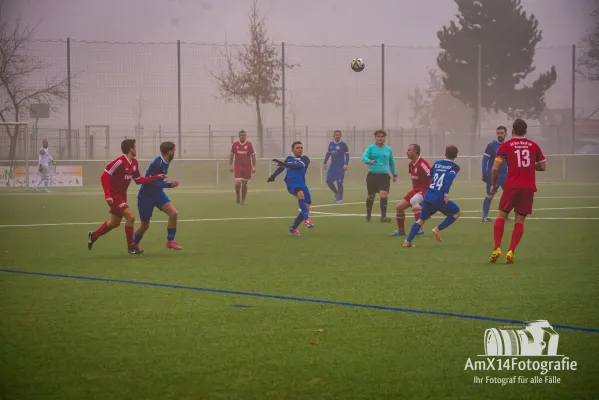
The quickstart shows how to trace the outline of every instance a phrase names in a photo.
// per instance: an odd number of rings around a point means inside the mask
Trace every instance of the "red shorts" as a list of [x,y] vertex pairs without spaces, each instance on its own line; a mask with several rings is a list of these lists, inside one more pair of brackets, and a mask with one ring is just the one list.
[[410,202],[413,196],[417,194],[421,194],[424,198],[424,195],[425,189],[413,189],[407,193],[404,197],[405,198],[402,198],[408,202]]
[[499,210],[507,212],[514,210],[517,214],[528,215],[532,214],[534,195],[535,190],[528,188],[507,188],[506,186],[503,190],[499,206]]
[[241,167],[235,166],[234,172],[234,176],[236,180],[244,180],[248,181],[252,179],[251,178],[252,174],[251,167]]
[[113,194],[112,196],[113,202],[111,206],[110,207],[109,213],[112,214],[116,216],[123,216],[123,212],[128,208],[129,208],[126,201],[126,196],[125,196],[118,194]]

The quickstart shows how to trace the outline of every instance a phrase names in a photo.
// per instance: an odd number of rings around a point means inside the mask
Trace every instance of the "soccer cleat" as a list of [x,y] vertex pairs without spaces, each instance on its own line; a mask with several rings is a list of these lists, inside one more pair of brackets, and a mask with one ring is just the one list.
[[424,234],[424,230],[421,228],[417,233],[417,235],[423,235]]
[[397,230],[396,230],[390,235],[393,236],[405,236],[406,234],[405,232]]
[[391,218],[389,217],[381,217],[380,219],[381,223],[387,223],[391,222]]
[[407,240],[405,242],[404,240],[403,247],[409,248],[410,247],[415,247],[415,245],[410,242],[409,243]]
[[238,197],[236,200],[236,204],[240,204],[240,200]]
[[495,263],[498,258],[501,257],[502,253],[500,248],[496,248],[492,253],[492,254],[489,259],[489,263]]
[[91,250],[93,246],[93,245],[97,239],[94,239],[93,236],[93,232],[88,232],[88,250]]
[[494,222],[492,221],[494,220],[489,217],[484,217],[482,220],[482,222]]
[[290,227],[289,229],[290,233],[291,233],[296,236],[301,236],[299,230],[296,228]]
[[166,247],[167,249],[182,250],[182,247],[173,240],[170,240],[166,242]]
[[336,200],[335,199],[334,204],[342,204],[343,202],[343,200],[342,200],[338,199],[340,200]]
[[34,187],[34,191],[36,192],[40,192],[39,191],[38,187]]
[[130,245],[128,249],[128,253],[132,255],[138,255],[143,253],[145,251],[141,249],[136,245]]
[[308,228],[313,228],[314,226],[314,225],[311,220],[312,219],[306,219],[304,222]]
[[366,222],[371,222],[371,217],[372,216],[368,215],[366,217]]
[[512,250],[511,251],[510,249],[506,255],[506,264],[513,264],[514,262],[514,254]]
[[435,238],[438,242],[442,242],[442,238],[441,237],[440,232],[437,227],[436,227],[432,229],[432,232],[435,237]]

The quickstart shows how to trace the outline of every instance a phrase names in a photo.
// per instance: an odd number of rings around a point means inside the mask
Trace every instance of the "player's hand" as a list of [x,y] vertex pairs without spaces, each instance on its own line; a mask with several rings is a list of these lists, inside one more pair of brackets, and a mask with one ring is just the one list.
[[482,177],[482,181],[486,183],[488,182],[488,178],[487,174],[483,174]]
[[374,164],[375,161],[374,160],[370,160],[369,163],[370,164]]
[[348,167],[347,165],[344,165],[343,168],[344,171],[347,171]]
[[234,170],[234,166],[232,165],[230,165],[228,169],[229,172],[233,172]]
[[267,181],[267,183],[270,183],[275,181],[276,180],[272,177],[269,177]]
[[449,199],[449,198],[448,194],[444,194],[444,202],[447,203],[448,203]]
[[323,170],[326,170],[328,166],[327,164],[323,164]]
[[497,192],[497,185],[491,185],[490,190],[491,193],[493,193]]
[[171,182],[171,188],[175,188],[179,186],[180,182],[177,180],[175,180]]
[[112,206],[113,204],[113,199],[111,198],[107,198],[106,201],[109,206]]
[[254,166],[252,166],[252,169],[251,170],[253,175],[256,171],[256,167]]
[[393,183],[397,182],[398,178],[395,176],[392,177],[392,181]]

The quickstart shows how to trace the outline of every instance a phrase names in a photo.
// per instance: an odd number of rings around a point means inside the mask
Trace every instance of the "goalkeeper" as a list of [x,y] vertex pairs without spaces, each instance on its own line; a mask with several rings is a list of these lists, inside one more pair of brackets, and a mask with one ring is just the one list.
[[48,148],[48,141],[43,139],[42,147],[40,148],[39,155],[38,167],[39,177],[37,181],[34,185],[34,189],[37,193],[38,188],[42,181],[44,182],[44,189],[46,193],[50,193],[48,188],[51,172],[50,163],[56,164],[54,160],[50,154]]

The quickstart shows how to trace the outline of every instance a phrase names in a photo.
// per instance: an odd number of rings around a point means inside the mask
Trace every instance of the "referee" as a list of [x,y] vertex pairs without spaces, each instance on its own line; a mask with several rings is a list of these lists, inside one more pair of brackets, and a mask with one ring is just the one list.
[[385,144],[386,134],[385,130],[378,130],[374,132],[375,139],[375,143],[370,145],[363,154],[362,159],[363,163],[368,164],[368,172],[366,180],[368,196],[366,202],[367,214],[366,221],[370,223],[372,210],[376,193],[379,193],[380,198],[381,222],[389,223],[392,220],[386,216],[391,177],[389,175],[390,171],[393,177],[393,182],[397,182],[397,174],[396,167],[391,147]]

